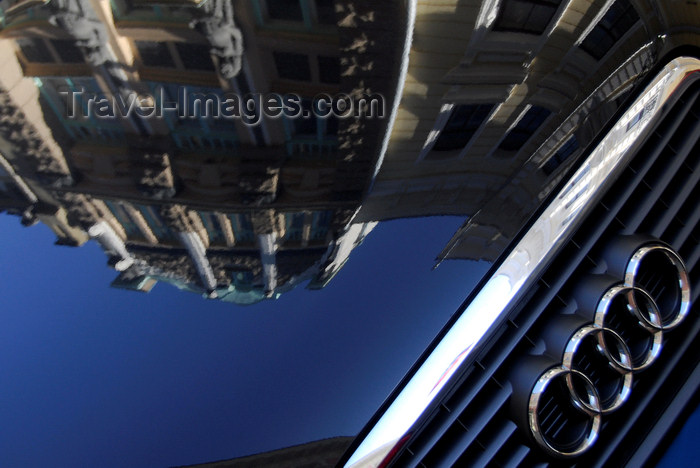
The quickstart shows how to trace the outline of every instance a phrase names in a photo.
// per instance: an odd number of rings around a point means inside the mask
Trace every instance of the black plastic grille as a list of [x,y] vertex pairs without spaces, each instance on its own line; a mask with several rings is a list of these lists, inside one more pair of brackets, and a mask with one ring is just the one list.
[[[445,466],[529,466],[540,465],[619,466],[635,452],[634,441],[643,439],[637,436],[651,430],[658,416],[690,371],[698,362],[697,350],[700,322],[697,317],[698,307],[694,307],[683,326],[666,334],[664,349],[658,361],[635,380],[631,400],[618,412],[604,416],[600,439],[588,453],[576,459],[563,462],[554,460],[534,445],[516,425],[511,402],[513,391],[511,380],[515,365],[523,355],[542,354],[540,335],[554,317],[572,311],[576,306],[570,299],[572,289],[582,277],[592,274],[605,274],[607,267],[600,257],[604,246],[621,235],[642,234],[661,239],[674,248],[685,261],[691,282],[692,300],[696,299],[700,290],[700,151],[698,140],[700,133],[700,84],[695,84],[683,93],[648,137],[640,150],[554,259],[517,307],[489,338],[474,361],[468,364],[447,394],[396,458],[392,466],[440,467]],[[684,366],[674,366],[683,357]]]

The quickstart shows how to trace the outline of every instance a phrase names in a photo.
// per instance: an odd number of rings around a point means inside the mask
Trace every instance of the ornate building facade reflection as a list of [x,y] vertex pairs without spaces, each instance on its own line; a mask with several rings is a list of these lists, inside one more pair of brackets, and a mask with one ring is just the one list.
[[[391,100],[400,63],[393,48],[383,51],[372,36],[386,36],[390,28],[406,29],[404,24],[362,28],[375,20],[352,2],[342,6],[326,0],[292,2],[211,0],[174,2],[77,0],[3,1],[0,22],[0,94],[2,101],[0,121],[2,208],[21,216],[26,225],[39,218],[56,232],[59,244],[78,245],[93,237],[100,245],[119,274],[112,286],[148,292],[158,280],[221,300],[246,304],[273,297],[307,280],[309,288],[323,288],[376,223],[352,223],[377,161],[386,123],[328,118],[290,119],[252,115],[258,124],[204,115],[194,120],[171,113],[154,119],[134,112],[122,119],[100,118],[91,108],[97,95],[108,98],[107,114],[116,114],[115,105],[137,97],[177,99],[177,95],[224,99],[224,94],[293,93],[304,98],[303,109],[315,105],[310,99],[319,94],[381,92]],[[387,6],[383,11],[390,15],[397,7]]]
[[[679,5],[669,12],[646,0],[510,0],[423,2],[231,0],[176,1],[2,0],[0,76],[3,207],[29,223],[38,218],[50,226],[63,244],[80,245],[89,236],[98,241],[120,273],[113,286],[146,291],[158,280],[237,303],[251,303],[283,292],[306,280],[313,289],[326,284],[378,220],[435,215],[464,215],[466,221],[437,258],[494,259],[534,210],[620,106],[653,61],[673,48],[696,9]],[[245,119],[144,118],[134,113],[127,119],[68,118],[74,105],[86,109],[90,99],[65,100],[79,91],[126,100],[131,96],[152,96],[156,107],[181,95],[220,98],[226,93],[294,93],[305,98],[304,109],[313,109],[318,94],[382,95],[387,113],[384,119],[291,119],[254,114],[255,126]]]

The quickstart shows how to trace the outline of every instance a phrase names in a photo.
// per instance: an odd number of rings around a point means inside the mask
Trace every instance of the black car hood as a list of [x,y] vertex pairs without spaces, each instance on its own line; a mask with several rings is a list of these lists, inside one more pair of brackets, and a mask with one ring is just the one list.
[[[467,14],[459,1],[451,12],[415,10],[414,2],[352,2],[334,5],[337,24],[329,27],[322,8],[303,9],[301,23],[314,26],[302,31],[276,15],[296,15],[296,8],[236,4],[236,20],[247,51],[243,61],[207,29],[206,16],[220,18],[215,10],[174,12],[171,20],[187,25],[181,15],[196,18],[194,29],[174,27],[129,4],[109,15],[99,9],[88,15],[90,24],[106,24],[100,48],[63,23],[75,9],[53,0],[47,8],[12,1],[2,38],[8,78],[0,81],[5,106],[0,128],[3,187],[3,278],[2,375],[0,463],[8,467],[37,465],[172,466],[236,459],[241,466],[332,464],[339,458],[552,192],[662,57],[680,45],[658,25],[639,29],[624,51],[575,88],[555,89],[561,69],[532,62],[513,78],[471,72],[464,54],[470,31],[455,33],[453,19]],[[332,91],[349,95],[382,94],[386,113],[379,119],[340,119],[334,135],[330,123],[318,121],[310,137],[292,120],[254,126],[236,122],[236,139],[207,120],[195,129],[159,119],[128,117],[116,138],[111,137],[113,121],[93,120],[80,128],[57,109],[57,80],[78,88],[94,84],[114,94],[156,94],[171,85],[227,90],[238,95],[295,93],[305,98]],[[516,94],[531,83],[549,91],[499,121],[499,107],[486,109],[498,124],[480,130],[495,150],[479,148],[431,159],[430,145],[442,145],[431,131],[451,124],[438,116],[457,110],[443,107],[454,87],[500,87]],[[516,152],[502,143],[529,109],[549,105],[547,131],[533,133]],[[454,33],[462,41],[453,57],[433,57],[441,73],[452,73],[453,83],[427,76],[431,40],[447,44]],[[203,65],[185,50],[187,43],[200,44],[215,60]],[[303,52],[311,55],[309,84],[296,61]],[[566,96],[566,108],[555,109],[547,99],[557,93]],[[320,71],[335,65],[339,76],[326,85]],[[157,60],[165,50],[174,55],[173,68]],[[68,44],[77,48],[80,64],[72,67]],[[26,88],[26,100],[13,84]],[[577,146],[563,148],[574,137]]]

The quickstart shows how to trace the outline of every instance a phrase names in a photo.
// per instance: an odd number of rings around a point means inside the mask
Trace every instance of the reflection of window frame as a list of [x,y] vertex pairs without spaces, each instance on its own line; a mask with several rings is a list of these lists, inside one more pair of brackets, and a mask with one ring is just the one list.
[[[190,73],[216,73],[216,68],[210,54],[212,68],[193,69],[186,67],[176,43],[184,41],[162,41],[140,40],[132,39],[132,50],[137,58],[141,68],[167,70],[177,70]],[[138,43],[152,43],[164,45],[174,66],[172,67],[168,66],[154,65],[148,64],[144,62],[141,50]],[[205,43],[193,43],[208,49],[210,47]]]
[[[463,157],[491,119],[501,105],[494,103],[471,103],[467,104],[461,103],[457,104],[453,103],[448,104],[443,104],[433,129],[430,133],[419,156],[418,161],[439,161]],[[485,116],[471,134],[469,138],[462,146],[451,149],[435,149],[436,144],[438,143],[445,129],[455,115],[458,110],[464,106],[477,107],[490,107]],[[458,150],[459,154],[455,154]]]
[[[42,65],[60,65],[73,66],[85,63],[82,53],[73,40],[69,39],[54,39],[32,36],[27,36],[16,39],[17,51],[23,63]],[[49,55],[50,60],[46,61],[33,61],[26,55],[21,45],[20,41],[31,41],[41,45]],[[59,51],[63,46],[55,43],[61,41],[70,44],[78,54],[80,60],[72,61],[64,61]]]
[[553,173],[580,148],[580,144],[574,133],[572,134],[560,145],[544,163],[540,165],[541,170],[548,176]]
[[[503,0],[499,8],[498,14],[493,24],[493,31],[511,32],[535,35],[540,35],[546,32],[554,19],[557,17],[557,13],[562,4],[562,0]],[[530,4],[532,8],[530,15],[534,14],[534,9],[539,6],[551,9],[551,13],[541,29],[529,28],[527,27],[527,21],[521,26],[504,26],[500,24],[504,19],[505,12],[510,7],[514,7],[515,4]],[[528,20],[531,18],[528,15]]]
[[[338,144],[338,140],[337,133],[328,133],[328,121],[334,117],[322,118],[312,112],[310,118],[315,120],[316,129],[315,134],[307,133],[298,133],[295,123],[302,121],[298,119],[291,119],[287,117],[283,117],[283,123],[285,135],[285,142],[288,156],[315,156],[327,154],[334,154]],[[309,103],[316,105],[318,101],[312,103],[310,99],[303,99],[302,108]],[[299,150],[300,147],[316,148],[316,151],[307,151]]]
[[[634,25],[639,23],[640,19],[639,14],[631,1],[627,0],[615,0],[606,11],[604,11],[590,29],[580,41],[579,48],[595,59],[599,61],[614,49],[614,45],[618,43],[633,29]],[[598,40],[593,44],[594,34],[602,34],[611,40],[610,45],[604,45],[602,48],[598,45],[602,42]],[[615,19],[609,28],[606,24],[609,16],[618,10],[616,7],[622,8],[624,12]],[[623,23],[621,27],[616,27],[622,22],[630,17],[629,12],[634,12],[636,19],[628,25]]]
[[[323,74],[321,70],[321,59],[328,60],[341,60],[338,56],[322,53],[301,53],[297,51],[293,51],[281,49],[276,49],[269,52],[271,61],[274,66],[274,72],[277,79],[286,81],[327,86],[337,86],[340,82],[340,67],[338,63],[338,73],[337,80],[331,81],[326,81],[322,80]],[[305,65],[308,69],[309,75],[308,79],[288,77],[289,75],[283,77],[284,73],[280,73],[279,60],[283,54],[295,55],[305,57]]]
[[271,18],[269,12],[267,0],[250,0],[252,5],[256,24],[260,27],[273,29],[312,30],[327,28],[333,28],[334,25],[321,22],[319,18],[317,5],[315,0],[298,0],[301,11],[302,17],[301,21],[292,19],[290,20]]
[[174,242],[177,240],[174,232],[166,223],[162,218],[158,211],[149,205],[133,204],[133,206],[143,217],[146,223],[155,237],[161,242]]
[[[229,123],[226,129],[220,129],[212,125],[211,120],[204,118],[191,119],[187,118],[183,119],[178,117],[178,112],[174,110],[170,112],[165,112],[164,119],[177,148],[186,151],[230,151],[232,155],[236,154],[239,142],[234,120],[219,116],[220,121]],[[163,87],[163,92],[170,103],[179,101],[179,96],[171,96],[168,90],[168,86],[178,86],[173,83],[148,82],[149,87],[156,100],[156,106],[160,105],[161,93],[157,92],[159,87]],[[183,85],[188,96],[198,94],[216,94],[221,101],[225,98],[221,89],[198,86]],[[193,123],[193,125],[183,125],[183,122]],[[205,144],[208,140],[211,144]]]
[[199,211],[198,209],[197,213],[207,233],[210,245],[222,246],[226,245],[226,236],[220,223],[216,216],[213,212],[205,211]]
[[333,215],[333,210],[325,210],[323,211],[314,211],[312,214],[310,240],[316,242],[325,242],[332,223]]
[[285,223],[285,233],[283,239],[282,239],[284,243],[299,243],[302,241],[305,221],[305,212],[290,212],[288,213],[284,213]]
[[[276,72],[278,79],[305,82],[310,82],[314,81],[310,57],[308,54],[298,52],[274,50],[272,54]],[[292,75],[304,75],[304,77],[297,77]],[[288,71],[287,66],[290,68]]]
[[[552,117],[552,112],[544,106],[532,105],[527,105],[510,127],[498,144],[497,150],[511,154],[519,152],[546,123]],[[505,147],[508,143],[508,139],[512,137],[517,132],[526,133],[528,136],[515,148],[509,148]],[[536,126],[532,127],[527,120],[532,120],[530,113],[536,112],[538,116],[544,113],[544,117],[539,122]],[[527,128],[522,128],[524,123],[528,123]]]
[[127,238],[131,240],[145,240],[142,232],[137,223],[119,201],[103,200],[103,201],[112,214],[127,234]]
[[251,218],[249,214],[227,214],[226,216],[230,221],[236,244],[247,244],[251,245],[255,243],[256,238]]

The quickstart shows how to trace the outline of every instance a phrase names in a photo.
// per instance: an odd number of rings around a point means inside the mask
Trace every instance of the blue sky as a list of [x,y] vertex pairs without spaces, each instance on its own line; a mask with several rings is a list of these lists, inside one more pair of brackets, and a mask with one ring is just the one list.
[[43,224],[24,229],[16,217],[1,215],[0,220],[0,290],[3,298],[0,332],[0,466],[168,466],[229,458],[339,435],[355,435],[466,296],[470,288],[486,270],[487,264],[464,261],[447,262],[432,272],[433,259],[463,220],[449,217],[394,221],[380,224],[354,252],[343,269],[324,291],[293,290],[277,300],[247,307],[211,301],[160,283],[147,295],[108,287],[117,273],[106,266],[106,257],[93,241],[77,248],[53,246],[54,236]]

